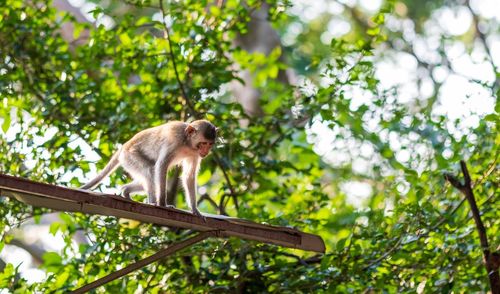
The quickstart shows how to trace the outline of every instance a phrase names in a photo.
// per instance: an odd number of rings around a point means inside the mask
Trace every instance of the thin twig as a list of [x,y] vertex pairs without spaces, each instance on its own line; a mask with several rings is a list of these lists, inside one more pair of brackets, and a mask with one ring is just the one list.
[[127,0],[123,1],[128,5],[133,6],[140,8],[146,8],[157,9],[160,7],[152,5],[148,5],[141,3],[135,3],[131,1]]
[[237,210],[239,209],[239,205],[237,199],[236,193],[230,181],[229,177],[216,152],[213,152],[213,155],[216,161],[218,166],[219,166],[223,173],[224,177],[226,181],[232,197],[236,208]]
[[168,27],[168,26],[165,21],[166,14],[162,0],[160,0],[159,3],[160,9],[162,13],[162,23],[164,27],[164,33],[169,45],[169,51],[172,61],[174,72],[182,95],[186,103],[186,104],[193,114],[197,113],[196,112],[193,105],[192,105],[184,88],[184,86],[180,79],[179,74],[177,69],[177,65],[173,50],[172,42],[170,37],[170,33]]
[[496,170],[496,165],[498,158],[498,154],[497,156],[494,160],[489,166],[486,171],[479,180],[475,181],[472,185],[472,189],[473,188],[477,185],[482,184],[483,181],[490,176],[492,172]]
[[344,249],[339,256],[339,261],[342,262],[343,262],[344,258],[347,256],[350,251],[351,248],[354,241],[353,240],[355,234],[355,230],[357,226],[356,223],[354,223],[351,228],[351,233],[349,237],[349,244],[346,249],[345,247]]
[[493,54],[492,54],[487,42],[487,36],[481,31],[479,22],[479,18],[477,14],[475,13],[470,5],[470,0],[468,0],[465,5],[473,17],[473,24],[475,29],[475,33],[478,37],[482,44],[489,59],[489,62],[493,69],[495,75],[497,75],[494,85],[498,88],[500,87],[500,79],[497,74],[498,73],[498,69],[494,61]]
[[199,206],[201,202],[205,200],[206,200],[217,210],[219,210],[219,207],[213,199],[208,196],[208,194],[203,194],[199,199],[197,202],[197,203]]
[[[433,231],[439,227],[442,224],[452,215],[457,211],[466,200],[465,198],[461,200],[459,204],[458,204],[448,213],[447,213],[441,217],[441,219],[433,225],[429,231]],[[421,237],[428,235],[428,233],[425,234],[418,236]]]
[[394,246],[393,246],[381,256],[364,267],[363,266],[363,270],[365,270],[378,263],[386,258],[391,254],[398,248],[401,243],[403,239],[403,237],[400,237]]

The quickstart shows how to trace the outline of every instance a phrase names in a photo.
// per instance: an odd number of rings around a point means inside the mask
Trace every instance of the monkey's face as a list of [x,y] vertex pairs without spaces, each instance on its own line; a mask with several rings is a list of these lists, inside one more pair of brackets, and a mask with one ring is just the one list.
[[213,145],[213,143],[214,142],[206,140],[208,141],[201,141],[197,143],[196,148],[198,150],[198,154],[203,158],[206,157],[209,153]]
[[198,152],[199,156],[203,158],[208,155],[215,141],[217,133],[217,129],[214,125],[209,122],[205,120],[197,120],[186,127],[186,133],[191,142],[191,147]]

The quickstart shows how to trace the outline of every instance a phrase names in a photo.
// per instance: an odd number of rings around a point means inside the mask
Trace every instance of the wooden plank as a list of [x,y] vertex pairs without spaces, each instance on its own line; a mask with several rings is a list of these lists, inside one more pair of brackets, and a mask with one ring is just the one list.
[[1,196],[13,197],[24,203],[34,206],[51,208],[56,210],[87,213],[92,214],[106,215],[124,218],[166,226],[190,229],[201,231],[220,231],[222,236],[231,236],[273,244],[291,248],[320,252],[325,252],[324,242],[319,236],[302,232],[291,228],[259,224],[246,220],[222,216],[206,215],[206,222],[187,211],[173,208],[161,207],[137,202],[113,195],[91,192],[86,190],[74,189],[26,180],[21,178],[0,174],[0,182]]

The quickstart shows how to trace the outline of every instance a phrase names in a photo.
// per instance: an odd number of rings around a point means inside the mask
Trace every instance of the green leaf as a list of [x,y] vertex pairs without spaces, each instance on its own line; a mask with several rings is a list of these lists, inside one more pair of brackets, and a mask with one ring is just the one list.
[[210,5],[210,12],[214,17],[218,17],[219,16],[221,12],[219,8],[218,7],[214,5]]
[[0,288],[1,288],[5,289],[10,287],[11,283],[11,279],[14,278],[15,273],[15,269],[13,265],[14,264],[8,263],[3,270],[3,272],[0,272]]
[[128,34],[127,33],[123,33],[119,35],[119,38],[123,45],[126,46],[130,46],[132,42],[132,41]]
[[198,185],[204,185],[208,183],[212,175],[211,170],[207,169],[206,169],[199,173],[197,180],[198,178]]
[[65,284],[69,277],[70,276],[68,272],[63,272],[63,273],[58,275],[56,280],[55,285],[54,283],[55,288],[60,288]]
[[484,117],[484,120],[494,122],[498,122],[499,120],[499,118],[498,114],[489,114]]
[[39,224],[41,220],[41,216],[43,216],[39,214],[35,214],[34,216],[33,214],[33,219],[35,223],[35,224]]
[[281,55],[282,51],[280,46],[278,46],[274,48],[269,55],[268,59],[275,61],[279,59]]
[[49,266],[58,266],[62,264],[62,257],[58,254],[54,252],[47,252],[43,254],[42,258],[44,262],[44,266],[48,267]]
[[379,13],[375,15],[372,19],[374,22],[375,23],[380,25],[384,23],[385,19],[385,15],[383,13]]
[[9,129],[11,123],[11,119],[9,111],[4,111],[2,127],[3,132],[6,134]]
[[55,235],[60,227],[61,225],[62,224],[58,222],[54,222],[50,224],[49,232],[53,235]]
[[271,65],[268,69],[268,75],[269,77],[275,79],[273,78],[277,78],[279,71],[279,66],[276,64]]
[[103,15],[104,11],[102,7],[96,6],[93,10],[89,11],[90,14],[91,12],[93,16],[96,20],[102,13]]
[[381,30],[380,31],[380,27],[375,27],[373,28],[367,29],[366,33],[371,36],[375,36],[380,34]]
[[336,247],[337,251],[343,251],[346,243],[348,239],[347,238],[343,238],[341,239],[337,242]]

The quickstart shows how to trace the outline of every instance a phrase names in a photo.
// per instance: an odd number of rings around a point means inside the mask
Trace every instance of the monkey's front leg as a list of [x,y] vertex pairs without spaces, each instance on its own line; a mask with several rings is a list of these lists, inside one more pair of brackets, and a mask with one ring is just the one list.
[[191,209],[193,214],[203,219],[203,221],[206,221],[205,216],[203,216],[197,208],[196,195],[196,177],[198,169],[199,160],[190,160],[192,161],[185,160],[183,164],[183,173],[182,177],[186,195],[186,201],[188,205]]
[[155,203],[157,205],[161,205],[162,200],[166,199],[166,177],[169,161],[167,157],[161,158],[161,156],[159,161],[155,164],[154,173],[154,199],[150,199],[151,203]]
[[162,188],[164,192],[159,194],[158,197],[159,197],[158,200],[157,204],[158,206],[167,207],[173,208],[175,206],[171,205],[167,205],[167,198],[169,182],[168,181],[168,166],[167,168],[167,172],[165,176],[164,177],[160,177],[160,181],[163,181],[164,185],[162,185]]

